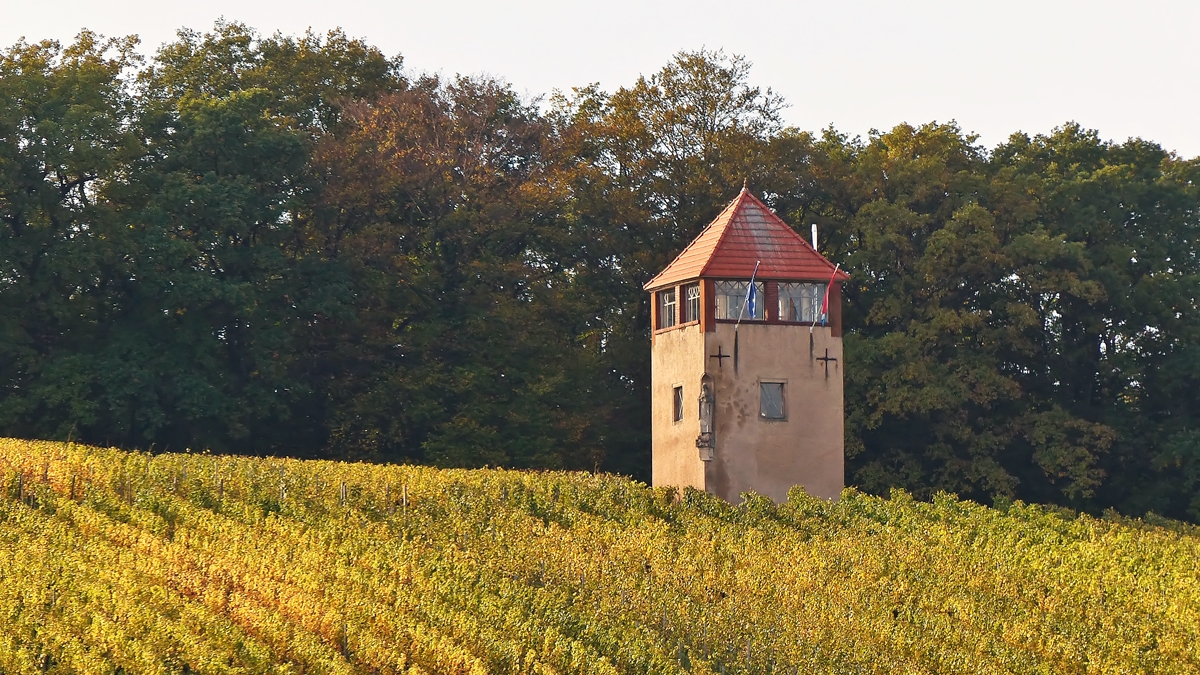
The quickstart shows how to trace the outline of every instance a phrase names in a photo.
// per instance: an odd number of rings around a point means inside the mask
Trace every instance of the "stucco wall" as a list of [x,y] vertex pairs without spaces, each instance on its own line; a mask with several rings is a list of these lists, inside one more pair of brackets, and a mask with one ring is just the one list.
[[[690,486],[705,490],[703,462],[695,445],[699,432],[698,409],[701,381],[704,373],[705,335],[698,324],[658,333],[655,337],[651,352],[652,384],[652,485]],[[683,420],[677,423],[672,421],[673,404],[672,390],[675,385],[683,385]]]
[[[706,490],[732,502],[740,501],[740,494],[750,489],[782,502],[790,486],[801,485],[811,494],[836,500],[844,484],[844,424],[841,338],[832,337],[830,329],[818,327],[812,331],[812,357],[828,355],[838,360],[830,362],[827,379],[823,362],[810,358],[810,332],[807,326],[760,324],[744,324],[740,327],[738,368],[728,359],[719,367],[714,358],[705,366],[714,380],[716,401],[716,458],[705,467]],[[759,417],[759,383],[764,380],[786,382],[786,420],[764,420]],[[720,323],[714,332],[705,334],[706,354],[734,353],[734,325]]]

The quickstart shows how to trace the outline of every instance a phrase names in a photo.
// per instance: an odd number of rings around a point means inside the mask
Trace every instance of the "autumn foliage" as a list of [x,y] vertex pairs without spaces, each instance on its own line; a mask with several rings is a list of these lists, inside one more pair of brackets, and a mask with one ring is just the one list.
[[749,62],[720,52],[681,52],[660,70],[609,93],[594,85],[530,100],[495,78],[415,75],[371,46],[338,33],[264,37],[237,23],[220,23],[209,33],[186,31],[143,61],[133,39],[107,40],[86,32],[72,45],[18,43],[0,54],[0,433],[160,452],[189,450],[420,463],[440,466],[604,470],[645,478],[649,464],[649,307],[640,286],[668,263],[748,180],[750,188],[803,234],[816,222],[824,254],[852,275],[844,293],[848,483],[877,495],[899,486],[923,500],[945,490],[984,502],[1016,500],[1200,519],[1200,165],[1140,138],[1114,144],[1074,123],[986,148],[952,122],[901,125],[863,138],[785,127],[778,95],[752,84]]

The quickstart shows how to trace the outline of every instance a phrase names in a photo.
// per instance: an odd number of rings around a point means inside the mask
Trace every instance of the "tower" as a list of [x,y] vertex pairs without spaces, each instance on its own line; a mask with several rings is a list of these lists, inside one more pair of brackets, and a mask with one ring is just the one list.
[[850,279],[745,188],[671,264],[643,287],[652,294],[652,484],[692,486],[734,502],[750,489],[781,502],[791,486],[802,485],[809,494],[836,499],[844,484],[841,282]]

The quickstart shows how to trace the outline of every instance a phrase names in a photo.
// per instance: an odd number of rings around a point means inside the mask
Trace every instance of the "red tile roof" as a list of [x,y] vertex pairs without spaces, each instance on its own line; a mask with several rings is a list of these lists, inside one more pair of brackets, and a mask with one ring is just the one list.
[[[749,279],[759,261],[758,278],[789,281],[829,281],[835,266],[816,251],[809,242],[796,232],[744,187],[741,192],[704,231],[686,247],[672,263],[644,286],[645,290],[653,290],[702,277],[716,278]],[[837,281],[846,281],[850,276],[838,269]]]

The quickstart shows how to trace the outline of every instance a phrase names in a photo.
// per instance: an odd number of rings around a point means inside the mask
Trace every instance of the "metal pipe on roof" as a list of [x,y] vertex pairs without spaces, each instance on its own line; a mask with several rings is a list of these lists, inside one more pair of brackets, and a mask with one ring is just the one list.
[[813,249],[816,250],[818,249],[818,237],[817,224],[813,223],[811,226],[811,235]]

